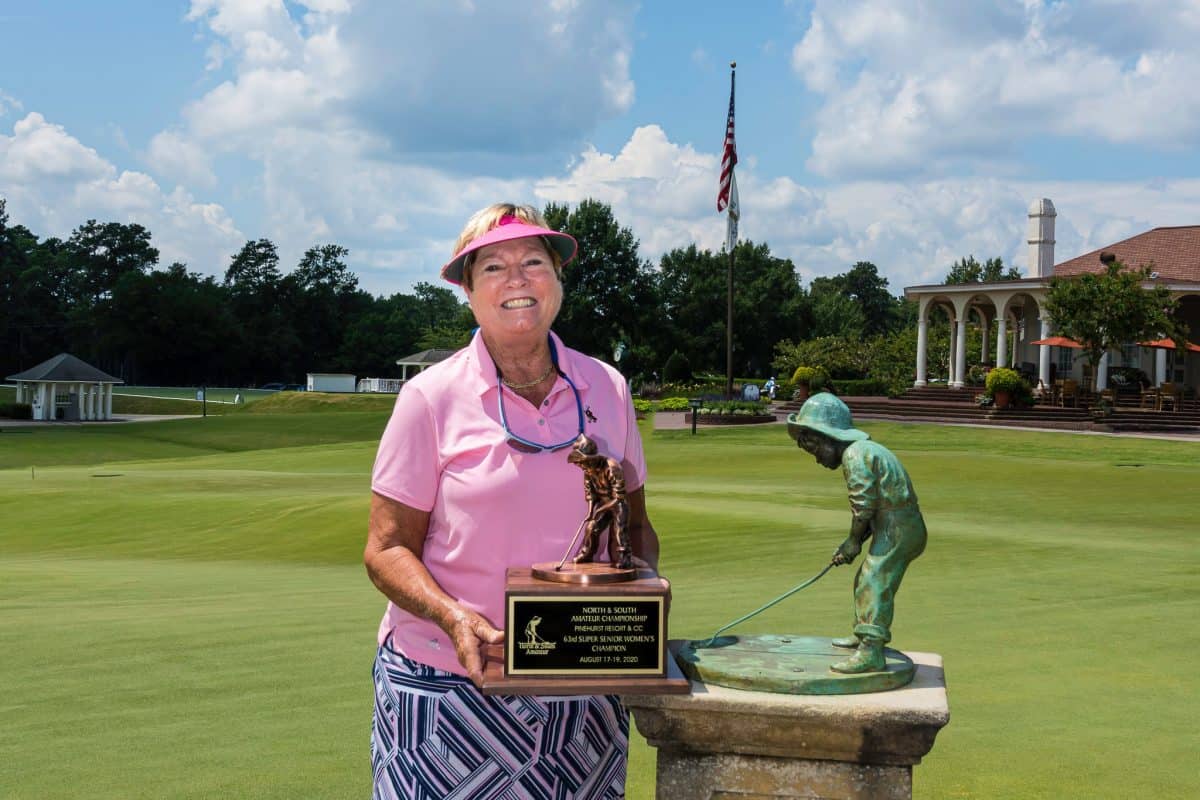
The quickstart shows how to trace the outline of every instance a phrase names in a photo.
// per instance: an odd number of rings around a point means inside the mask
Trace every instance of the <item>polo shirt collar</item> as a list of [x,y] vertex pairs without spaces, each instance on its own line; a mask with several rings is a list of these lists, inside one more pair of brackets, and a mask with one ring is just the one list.
[[[477,330],[467,347],[468,371],[473,391],[480,396],[496,388],[498,379],[497,368],[487,349],[482,336]],[[554,345],[560,370],[571,378],[579,390],[587,389],[589,385],[573,352],[568,350],[559,337],[552,330],[549,335]],[[558,389],[551,389],[552,394]]]

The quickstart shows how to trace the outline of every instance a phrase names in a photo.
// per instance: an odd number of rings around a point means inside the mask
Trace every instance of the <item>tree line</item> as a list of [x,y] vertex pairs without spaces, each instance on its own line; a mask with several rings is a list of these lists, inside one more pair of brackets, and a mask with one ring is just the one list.
[[[284,273],[275,244],[266,238],[247,241],[216,278],[195,272],[180,262],[162,267],[149,230],[140,225],[88,220],[66,238],[42,237],[9,219],[0,197],[0,367],[6,376],[65,350],[133,384],[251,386],[277,381],[299,384],[306,372],[343,372],[376,377],[398,377],[397,358],[428,348],[455,348],[464,345],[475,322],[459,292],[420,282],[410,292],[376,296],[361,289],[348,263],[350,252],[339,244],[313,244],[291,270]],[[677,352],[697,371],[724,372],[727,254],[689,245],[666,252],[656,266],[639,255],[639,242],[604,203],[586,199],[574,207],[551,203],[544,210],[550,226],[574,235],[580,246],[578,258],[564,271],[564,305],[554,328],[570,346],[618,365],[631,379],[660,377],[664,363]],[[744,241],[735,247],[734,373],[756,378],[791,369],[798,346],[816,341],[834,349],[887,339],[898,370],[911,372],[915,350],[915,306],[894,295],[875,264],[862,260],[836,276],[816,278],[802,287],[793,261],[773,255],[767,244]],[[981,265],[972,258],[956,263],[947,278],[958,281],[1016,277],[995,258]]]

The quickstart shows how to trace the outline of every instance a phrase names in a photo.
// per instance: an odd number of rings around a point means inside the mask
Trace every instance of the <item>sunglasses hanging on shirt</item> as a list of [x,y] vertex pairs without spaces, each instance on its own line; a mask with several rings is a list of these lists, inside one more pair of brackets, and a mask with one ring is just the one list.
[[546,444],[535,442],[520,436],[512,431],[507,420],[504,403],[505,390],[501,373],[497,367],[497,382],[499,417],[509,446],[518,451],[530,454],[560,450],[573,444],[580,434],[584,434],[584,412],[580,393],[570,377],[559,368],[555,343],[548,336],[548,341],[553,369],[566,381],[573,393],[577,408],[578,422],[578,431],[570,438],[560,443]]

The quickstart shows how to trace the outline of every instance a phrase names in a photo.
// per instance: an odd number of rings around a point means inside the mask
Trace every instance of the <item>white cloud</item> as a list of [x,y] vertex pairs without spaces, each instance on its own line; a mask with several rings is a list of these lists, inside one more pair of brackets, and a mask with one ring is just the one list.
[[22,104],[15,98],[2,90],[0,90],[0,118],[7,116],[9,112],[20,112],[23,108]]
[[1161,2],[1137,9],[1105,2],[1000,4],[961,3],[956,0],[861,0],[852,3],[816,0],[804,38],[793,48],[792,65],[810,90],[824,97],[808,167],[826,176],[951,175],[965,166],[990,166],[1027,138],[1046,134],[1165,147],[1189,144],[1200,132],[1200,97],[1190,86],[1191,76],[1200,71],[1200,52],[1193,46],[1200,29],[1200,15],[1194,5]]
[[390,157],[402,160],[408,153],[479,151],[509,154],[575,146],[597,121],[630,108],[635,90],[629,75],[633,6],[629,3],[541,0],[514,6],[460,3],[398,4],[376,0],[360,2],[310,2],[301,22],[294,21],[282,1],[194,0],[188,18],[204,24],[220,45],[218,60],[233,59],[233,76],[192,104],[183,113],[190,134],[210,147],[241,148],[268,138],[280,127],[372,134],[390,142]]
[[229,257],[244,240],[227,212],[220,205],[199,203],[182,187],[166,194],[149,174],[120,169],[66,131],[62,126],[47,122],[41,114],[32,111],[14,125],[12,137],[0,133],[0,191],[6,199],[9,217],[41,236],[65,236],[88,219],[142,224],[152,232],[154,245],[160,250],[162,264],[183,260],[194,270],[211,273],[222,271]]
[[187,138],[174,131],[163,131],[153,137],[146,155],[147,164],[158,174],[184,184],[196,185],[210,190],[216,186],[217,180],[212,170],[208,153],[194,141]]

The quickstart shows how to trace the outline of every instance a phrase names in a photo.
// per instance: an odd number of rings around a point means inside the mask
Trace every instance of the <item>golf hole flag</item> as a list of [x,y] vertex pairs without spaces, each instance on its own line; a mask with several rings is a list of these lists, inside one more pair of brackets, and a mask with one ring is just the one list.
[[722,153],[717,208],[719,213],[728,210],[726,249],[732,252],[737,240],[737,231],[740,209],[738,194],[734,170],[737,160],[735,137],[735,73],[731,72],[731,89],[727,123]]

